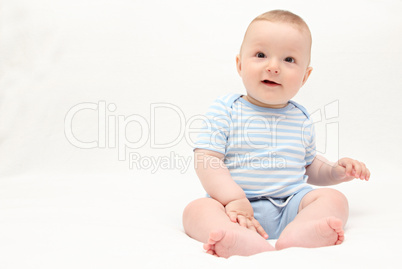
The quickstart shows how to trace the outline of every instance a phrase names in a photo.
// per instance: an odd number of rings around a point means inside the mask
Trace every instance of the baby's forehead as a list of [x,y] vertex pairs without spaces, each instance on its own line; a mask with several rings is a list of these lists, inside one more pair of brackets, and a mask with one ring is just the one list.
[[297,23],[284,21],[274,21],[262,19],[258,20],[254,20],[254,21],[250,23],[249,27],[248,27],[245,35],[245,37],[250,30],[250,29],[254,28],[255,25],[262,24],[266,27],[272,27],[285,26],[290,27],[296,30],[303,35],[308,36],[306,37],[311,37],[311,34],[309,28],[305,25]]
[[[274,33],[277,35],[282,36],[284,40],[291,40],[291,42],[299,43],[300,42],[307,44],[308,47],[311,48],[311,34],[307,26],[305,27],[302,25],[291,23],[279,21],[260,20],[256,20],[251,23],[247,29],[243,42],[249,43],[262,42],[269,39]],[[272,31],[273,28],[277,31]],[[282,30],[278,32],[278,29]]]

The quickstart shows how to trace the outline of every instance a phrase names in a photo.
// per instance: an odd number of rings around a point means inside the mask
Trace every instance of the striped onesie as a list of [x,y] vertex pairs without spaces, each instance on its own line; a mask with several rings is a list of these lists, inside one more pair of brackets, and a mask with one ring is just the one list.
[[209,108],[206,117],[205,132],[200,133],[195,144],[195,148],[205,149],[215,151],[225,155],[224,162],[234,180],[244,191],[248,199],[257,199],[262,197],[277,198],[286,198],[291,196],[307,186],[307,177],[305,167],[311,164],[316,154],[315,145],[315,135],[313,125],[305,108],[295,102],[290,101],[285,108],[276,109],[260,107],[248,102],[239,94],[230,94],[217,99]]

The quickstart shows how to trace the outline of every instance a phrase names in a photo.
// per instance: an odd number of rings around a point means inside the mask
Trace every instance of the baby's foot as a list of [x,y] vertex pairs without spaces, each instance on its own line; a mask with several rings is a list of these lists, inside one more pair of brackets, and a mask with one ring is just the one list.
[[337,218],[333,217],[329,217],[321,220],[316,224],[317,240],[317,244],[320,246],[322,243],[324,247],[325,246],[337,245],[341,244],[344,240],[344,235],[343,224],[341,220]]
[[290,247],[306,247],[308,248],[321,247],[341,244],[344,240],[344,235],[343,224],[341,220],[335,217],[328,217],[322,219],[305,223],[298,225],[297,229],[287,233],[288,234],[284,233],[278,240],[276,244],[276,249],[282,249]]
[[243,230],[245,231],[235,230],[217,230],[210,233],[208,243],[203,245],[207,253],[220,257],[227,258],[234,255],[247,256],[267,251],[275,250],[275,248],[269,244],[266,240],[256,233],[250,230]]

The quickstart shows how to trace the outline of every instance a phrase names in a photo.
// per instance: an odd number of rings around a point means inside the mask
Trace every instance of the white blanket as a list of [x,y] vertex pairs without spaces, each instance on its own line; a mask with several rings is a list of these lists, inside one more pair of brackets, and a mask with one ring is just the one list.
[[[271,253],[263,253],[249,257],[234,256],[228,259],[217,258],[205,253],[202,248],[202,244],[186,236],[181,226],[181,213],[187,203],[200,195],[194,175],[182,175],[172,172],[155,175],[121,176],[85,176],[81,175],[61,176],[27,176],[3,179],[1,183],[0,200],[0,234],[1,268],[207,268],[243,268],[249,266],[263,266],[267,265],[288,268],[335,268],[341,266],[345,268],[355,268],[360,266],[372,268],[397,268],[400,263],[400,241],[402,237],[398,231],[402,225],[401,208],[401,200],[397,191],[387,188],[380,182],[371,182],[370,186],[362,182],[352,183],[350,187],[341,189],[349,198],[350,208],[350,218],[345,228],[346,236],[344,243],[338,246],[314,249],[293,248]],[[391,193],[390,198],[384,193]]]

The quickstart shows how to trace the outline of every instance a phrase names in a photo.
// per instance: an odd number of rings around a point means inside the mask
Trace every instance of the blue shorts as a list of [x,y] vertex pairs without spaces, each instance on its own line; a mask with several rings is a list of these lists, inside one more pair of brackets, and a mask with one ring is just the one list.
[[254,211],[254,216],[259,222],[267,233],[270,239],[278,239],[281,233],[288,224],[293,221],[296,216],[298,212],[299,205],[304,196],[309,192],[313,190],[313,188],[309,186],[304,188],[292,196],[284,198],[273,198],[267,197],[253,198],[249,199]]

